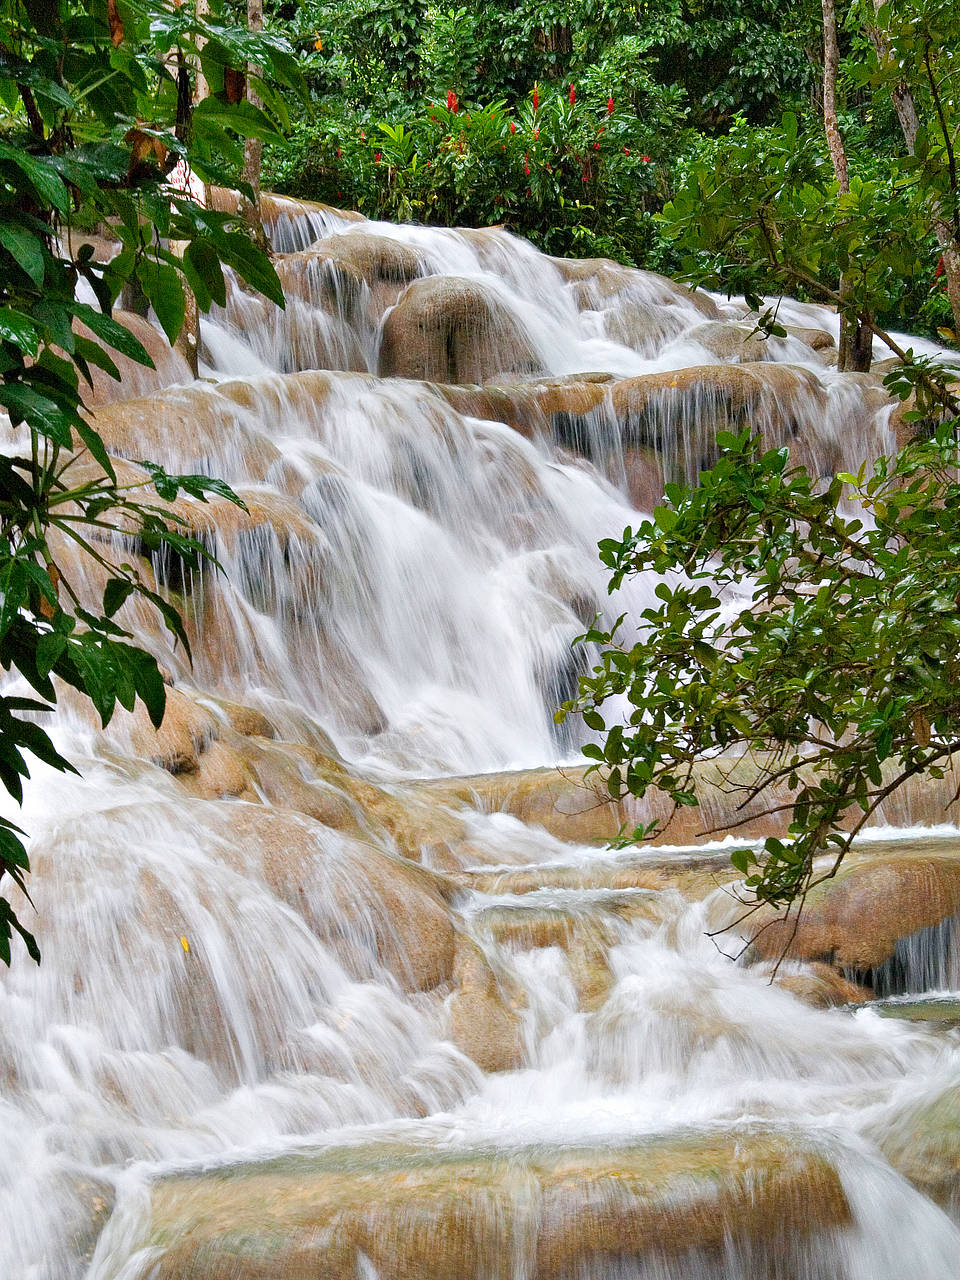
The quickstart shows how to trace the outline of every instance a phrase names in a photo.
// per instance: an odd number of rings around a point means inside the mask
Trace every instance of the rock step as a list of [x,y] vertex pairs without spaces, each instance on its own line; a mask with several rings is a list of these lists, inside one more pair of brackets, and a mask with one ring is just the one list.
[[470,1150],[461,1153],[378,1144],[228,1167],[210,1174],[164,1178],[153,1186],[150,1244],[163,1250],[150,1271],[151,1280],[353,1280],[371,1264],[380,1280],[510,1280],[519,1273],[533,1280],[561,1280],[599,1263],[616,1266],[618,1259],[677,1257],[690,1251],[749,1245],[774,1260],[817,1232],[846,1225],[851,1215],[840,1179],[830,1160],[804,1138],[782,1131],[760,1130],[693,1133],[648,1139],[628,1146],[592,1148],[529,1147],[512,1151]]

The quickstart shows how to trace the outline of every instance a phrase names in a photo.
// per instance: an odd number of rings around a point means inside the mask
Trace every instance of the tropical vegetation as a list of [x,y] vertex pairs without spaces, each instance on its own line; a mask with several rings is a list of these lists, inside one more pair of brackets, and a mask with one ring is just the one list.
[[[225,298],[224,264],[279,305],[284,301],[275,271],[240,220],[207,207],[168,179],[176,163],[187,166],[199,181],[235,183],[246,137],[276,138],[289,113],[279,89],[295,95],[302,84],[291,49],[278,35],[257,37],[216,3],[202,19],[191,6],[119,0],[4,0],[0,12],[0,403],[14,428],[0,455],[0,667],[19,673],[23,688],[8,684],[0,700],[0,784],[19,801],[30,754],[58,770],[71,768],[40,723],[64,682],[90,698],[106,725],[118,704],[131,710],[139,697],[159,725],[166,697],[156,658],[135,644],[114,618],[126,598],[137,594],[154,606],[179,644],[188,644],[178,611],[132,566],[108,555],[111,534],[135,537],[148,552],[168,548],[193,564],[206,552],[162,505],[183,491],[203,500],[212,492],[236,500],[225,485],[204,476],[174,476],[145,459],[150,485],[123,483],[82,403],[94,367],[118,378],[117,355],[148,365],[152,359],[133,333],[111,315],[122,290],[148,301],[171,343],[181,334],[189,301],[204,310]],[[105,568],[106,582],[100,611],[87,610],[54,551],[56,536]],[[0,872],[24,889],[28,861],[21,830],[7,818],[0,818]],[[18,933],[36,958],[37,945],[7,899],[0,897],[0,959],[9,963],[12,934]],[[259,88],[260,107],[231,90],[231,81],[248,74]],[[96,253],[91,236],[107,224],[116,247],[110,256]],[[206,79],[208,95],[197,100],[198,77]]]

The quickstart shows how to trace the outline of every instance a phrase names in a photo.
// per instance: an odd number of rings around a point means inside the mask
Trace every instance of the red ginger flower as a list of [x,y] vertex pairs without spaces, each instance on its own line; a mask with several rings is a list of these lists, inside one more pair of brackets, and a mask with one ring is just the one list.
[[526,153],[524,159],[525,160],[524,169],[525,175],[529,176],[530,172],[529,157]]
[[538,84],[535,83],[532,102],[533,102],[533,110],[535,113],[538,109],[539,103],[539,95]]
[[576,94],[575,85],[571,82],[569,93],[569,100],[571,107],[575,105],[576,98]]
[[646,163],[650,163],[650,156],[648,155],[643,155],[642,158],[642,162],[646,164]]
[[607,104],[607,108],[608,116],[612,116],[614,109],[614,100],[611,92],[608,98]]
[[452,89],[447,91],[447,108],[452,113],[456,113],[458,110],[458,101],[456,92]]
[[509,130],[511,134],[515,134],[516,130],[516,126],[514,122],[510,120]]

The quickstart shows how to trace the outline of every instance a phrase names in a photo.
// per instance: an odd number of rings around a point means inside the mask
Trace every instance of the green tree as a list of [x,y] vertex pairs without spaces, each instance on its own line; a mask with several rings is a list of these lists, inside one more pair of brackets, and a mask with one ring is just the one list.
[[[879,157],[854,120],[847,119],[858,145],[843,147],[834,95],[836,49],[827,41],[824,119],[829,148],[817,122],[787,111],[779,124],[751,130],[742,118],[724,139],[699,149],[662,213],[664,231],[681,253],[687,278],[758,299],[761,294],[794,291],[838,305],[845,334],[859,332],[861,339],[841,344],[841,367],[870,368],[870,334],[880,334],[896,354],[902,354],[881,328],[901,311],[905,290],[916,299],[944,270],[954,325],[940,327],[943,338],[954,339],[960,328],[960,180],[956,153],[960,132],[960,17],[953,0],[898,0],[877,6],[866,0],[848,11],[853,43],[840,77],[868,98],[879,114],[894,106],[903,128],[899,146],[890,134]],[[824,5],[825,20],[833,4]]]
[[[148,352],[110,312],[123,286],[133,285],[147,298],[171,342],[184,324],[185,280],[202,310],[225,300],[224,264],[279,305],[283,300],[276,273],[237,219],[204,207],[168,184],[167,174],[180,159],[203,181],[232,183],[242,167],[244,137],[277,138],[287,112],[276,86],[295,92],[300,81],[290,49],[277,36],[253,37],[215,5],[201,21],[192,7],[155,0],[1,0],[0,19],[0,402],[13,427],[13,446],[0,457],[0,665],[33,687],[31,697],[0,695],[0,783],[19,801],[30,754],[59,770],[71,769],[35,718],[55,704],[59,680],[89,696],[106,725],[117,703],[129,709],[142,698],[155,725],[163,718],[164,688],[156,663],[113,619],[126,598],[137,594],[153,604],[178,642],[187,645],[179,614],[132,566],[109,559],[104,539],[116,531],[139,538],[148,550],[167,548],[194,564],[204,551],[162,506],[183,491],[203,500],[210,491],[237,501],[225,484],[202,476],[172,476],[146,461],[151,487],[121,483],[82,402],[94,366],[118,378],[113,352],[150,365]],[[57,562],[49,537],[54,530],[106,569],[108,577],[100,612],[89,612]],[[0,871],[24,889],[28,860],[19,828],[0,818]],[[39,959],[36,943],[5,898],[0,897],[0,959],[9,962],[13,931]],[[263,107],[231,100],[230,76],[252,66]],[[108,261],[98,261],[84,233],[107,225],[118,250]],[[193,109],[193,80],[202,71],[211,94]],[[81,456],[96,461],[93,469],[72,470]],[[82,301],[81,285],[96,301]]]
[[[652,786],[668,794],[675,806],[697,805],[699,763],[748,753],[747,767],[731,785],[740,807],[781,815],[786,838],[767,838],[761,853],[740,849],[732,857],[758,899],[782,906],[800,901],[814,882],[835,872],[855,836],[886,797],[914,775],[941,777],[960,744],[960,554],[960,460],[956,419],[895,455],[823,484],[789,463],[788,449],[766,450],[751,433],[718,435],[721,457],[693,488],[667,485],[666,503],[638,528],[600,543],[601,559],[612,572],[611,591],[632,574],[651,571],[660,576],[656,605],[643,612],[636,636],[594,628],[583,638],[601,646],[600,660],[557,717],[577,711],[601,739],[583,748],[612,796],[643,796]],[[657,824],[634,831],[630,839],[648,838]]]

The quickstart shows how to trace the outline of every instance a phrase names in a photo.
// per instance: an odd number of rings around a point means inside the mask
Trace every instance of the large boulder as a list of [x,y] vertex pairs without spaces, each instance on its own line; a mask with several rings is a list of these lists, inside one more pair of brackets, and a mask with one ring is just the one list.
[[380,376],[420,379],[444,383],[480,383],[504,373],[541,374],[546,372],[514,316],[497,294],[478,280],[449,276],[437,276],[411,282],[384,321],[380,359]]
[[458,938],[453,974],[455,989],[447,1006],[447,1031],[453,1043],[485,1072],[511,1071],[525,1065],[526,1056],[520,1007],[523,995],[503,977],[498,979],[480,948],[468,938]]
[[[877,977],[876,972],[898,954],[898,945],[924,930],[931,929],[960,911],[960,846],[951,852],[914,852],[906,841],[901,851],[872,856],[867,852],[852,856],[833,879],[821,882],[808,893],[799,917],[776,919],[765,909],[749,922],[755,951],[766,959],[784,954],[799,959],[824,961],[845,971]],[[900,952],[900,967],[907,965],[908,957]],[[895,982],[893,975],[884,975],[884,982]],[[901,980],[909,983],[911,974],[905,973]]]
[[367,287],[370,317],[381,315],[386,308],[393,305],[408,284],[426,273],[425,262],[416,249],[398,240],[359,229],[323,237],[312,246],[310,252],[314,257],[324,259],[342,280],[363,282]]
[[224,824],[232,846],[240,848],[276,894],[304,918],[314,933],[334,948],[340,958],[359,976],[371,976],[372,965],[383,964],[406,991],[426,991],[450,980],[453,974],[455,933],[450,911],[438,887],[438,877],[408,861],[390,856],[371,844],[336,833],[298,813],[284,812],[255,805],[237,804],[224,811]]
[[146,1242],[157,1250],[149,1275],[156,1280],[353,1280],[368,1267],[382,1280],[512,1280],[518,1274],[543,1280],[661,1265],[689,1257],[692,1268],[700,1250],[746,1248],[763,1274],[782,1274],[775,1261],[816,1235],[848,1225],[851,1213],[839,1178],[829,1159],[810,1144],[782,1132],[755,1129],[654,1138],[629,1145],[569,1149],[543,1146],[499,1153],[383,1143],[227,1167],[211,1173],[168,1177],[155,1182],[151,1195],[152,1222]]

